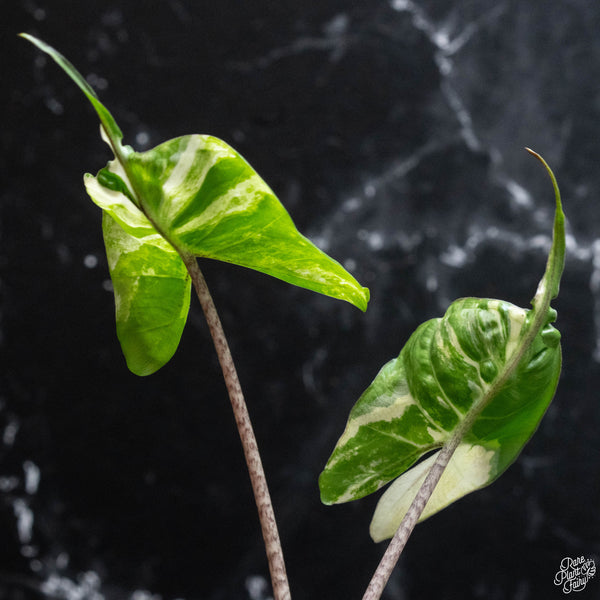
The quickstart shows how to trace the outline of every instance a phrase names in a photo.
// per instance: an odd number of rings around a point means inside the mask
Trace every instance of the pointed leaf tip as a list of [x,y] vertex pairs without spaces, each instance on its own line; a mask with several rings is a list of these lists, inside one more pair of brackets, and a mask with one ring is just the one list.
[[531,149],[526,147],[526,151],[536,158],[545,168],[551,180],[555,196],[555,210],[552,245],[547,262],[546,270],[533,300],[534,305],[539,304],[541,312],[547,312],[551,300],[557,297],[560,285],[560,281],[564,267],[566,249],[565,228],[565,217],[562,206],[561,196],[557,181],[551,168],[541,155]]
[[25,33],[20,33],[19,36],[25,39],[34,45],[53,59],[81,90],[88,99],[97,113],[100,120],[110,140],[115,155],[118,156],[122,154],[122,147],[121,142],[123,135],[115,120],[109,111],[100,101],[95,91],[87,81],[71,62],[57,50],[48,44],[32,35]]

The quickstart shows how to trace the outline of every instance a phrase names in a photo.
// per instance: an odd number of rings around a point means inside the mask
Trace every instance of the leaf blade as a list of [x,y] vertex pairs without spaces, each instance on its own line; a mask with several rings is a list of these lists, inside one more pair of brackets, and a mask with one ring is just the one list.
[[239,153],[217,137],[202,135],[190,135],[170,140],[145,153],[134,153],[129,158],[131,175],[136,181],[144,211],[161,232],[180,252],[228,262],[256,270],[295,285],[352,303],[365,311],[370,294],[339,263],[325,254],[297,230],[290,216],[273,192]]
[[[464,496],[489,484],[491,471],[495,460],[495,453],[481,445],[460,444],[455,451],[439,481],[419,520],[425,520]],[[369,529],[371,537],[376,543],[392,537],[398,528],[411,503],[425,479],[439,452],[438,451],[394,481],[382,496],[376,507]]]
[[129,369],[136,375],[145,376],[154,373],[168,362],[176,351],[186,322],[190,304],[191,280],[182,260],[175,250],[157,233],[141,237],[134,237],[128,233],[105,211],[103,215],[103,233],[114,291],[117,335]]
[[[350,413],[348,424],[319,480],[322,500],[327,504],[359,498],[399,477],[381,499],[372,526],[373,537],[380,540],[393,535],[435,458],[427,459],[410,470],[411,465],[433,449],[442,447],[457,448],[438,486],[421,516],[422,520],[461,497],[492,482],[512,463],[535,431],[556,390],[561,368],[560,334],[551,326],[557,315],[549,301],[557,294],[564,263],[565,246],[564,217],[558,188],[552,175],[556,202],[553,241],[546,268],[529,311],[498,300],[466,298],[453,302],[444,316],[421,325],[409,339],[397,358],[386,365]],[[434,444],[422,441],[419,448],[402,451],[388,445],[384,436],[373,439],[374,432],[397,433],[401,427],[420,429],[426,421],[437,426],[439,435]],[[464,470],[474,466],[479,475],[465,485]],[[486,475],[482,476],[481,461],[470,460],[478,454],[485,457]],[[413,414],[409,419],[407,407],[412,407]],[[462,481],[455,473],[463,473]]]

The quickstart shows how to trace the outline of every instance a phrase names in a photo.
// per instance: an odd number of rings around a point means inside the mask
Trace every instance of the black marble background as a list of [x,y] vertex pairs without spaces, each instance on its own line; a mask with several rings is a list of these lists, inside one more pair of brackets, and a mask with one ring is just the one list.
[[[592,0],[449,0],[192,1],[2,0],[1,8],[0,247],[1,374],[0,395],[0,598],[82,600],[265,600],[267,571],[249,485],[224,386],[200,311],[195,302],[178,353],[158,374],[141,380],[127,371],[114,331],[113,308],[97,210],[83,191],[82,173],[98,171],[111,156],[99,137],[97,119],[82,94],[61,70],[15,34],[27,30],[58,48],[88,77],[125,132],[125,141],[142,150],[183,133],[211,133],[233,144],[271,185],[303,231],[372,289],[368,313],[240,268],[213,263],[203,264],[237,361],[269,477],[295,600],[359,599],[385,547],[371,542],[367,528],[378,496],[333,508],[320,505],[316,480],[358,396],[422,320],[442,314],[451,300],[464,295],[499,297],[527,307],[544,268],[551,229],[553,194],[543,169],[522,148],[527,145],[544,154],[558,177],[569,222],[568,258],[558,308],[565,365],[556,397],[533,440],[503,478],[418,526],[384,595],[385,600],[444,599],[528,600],[564,597],[552,581],[563,556],[600,559],[600,417],[598,388],[600,381],[600,4]],[[578,597],[600,599],[600,575]]]

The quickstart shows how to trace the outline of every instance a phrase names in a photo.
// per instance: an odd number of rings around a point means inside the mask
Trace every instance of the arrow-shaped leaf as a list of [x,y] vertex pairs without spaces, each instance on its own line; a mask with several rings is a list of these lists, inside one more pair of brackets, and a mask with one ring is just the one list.
[[[554,186],[556,202],[553,242],[544,276],[529,311],[500,300],[465,298],[452,303],[443,317],[424,322],[411,336],[398,357],[386,364],[352,409],[347,426],[320,477],[321,498],[326,505],[360,498],[377,490],[393,479],[398,478],[380,499],[371,526],[371,535],[377,541],[392,537],[444,444],[459,443],[421,516],[421,521],[463,496],[492,482],[513,462],[536,429],[555,392],[561,367],[560,333],[550,325],[557,317],[549,302],[557,295],[564,263],[565,245],[564,218],[558,189],[554,176],[541,157],[537,156],[547,168]],[[435,453],[413,467],[416,462],[430,452]]]
[[187,316],[191,283],[182,257],[206,257],[245,266],[322,294],[347,301],[365,311],[370,294],[336,261],[325,254],[297,230],[290,216],[269,187],[237,152],[223,141],[207,135],[190,135],[170,140],[146,152],[138,153],[122,143],[122,133],[111,114],[99,100],[95,92],[71,63],[53,48],[30,35],[20,34],[52,57],[81,89],[99,114],[102,138],[112,147],[115,158],[95,176],[85,174],[86,188],[93,201],[104,210],[103,230],[110,271],[114,286],[118,335],[130,369],[141,376],[152,373],[165,364],[176,350]]
[[251,268],[278,278],[289,283],[349,302],[366,311],[369,290],[360,286],[339,263],[329,257],[298,232],[290,216],[271,190],[248,163],[231,147],[219,139],[206,135],[190,135],[170,140],[145,153],[133,153],[128,156],[128,175],[132,183],[131,193],[137,195],[143,211],[179,253],[215,259]]

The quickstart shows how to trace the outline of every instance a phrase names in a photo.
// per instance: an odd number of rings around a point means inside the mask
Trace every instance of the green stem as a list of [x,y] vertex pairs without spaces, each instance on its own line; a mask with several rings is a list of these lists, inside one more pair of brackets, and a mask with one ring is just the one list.
[[203,275],[194,256],[182,256],[186,265],[207,321],[222,370],[242,445],[258,511],[268,561],[275,600],[290,600],[291,596],[280,539],[267,483],[257,443],[235,366],[220,319]]

